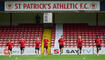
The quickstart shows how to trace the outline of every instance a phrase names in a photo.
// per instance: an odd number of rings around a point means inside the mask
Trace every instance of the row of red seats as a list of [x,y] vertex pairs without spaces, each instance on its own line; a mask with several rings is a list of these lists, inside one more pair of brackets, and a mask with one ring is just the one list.
[[[88,47],[86,46],[94,47],[95,45],[95,40],[97,35],[99,35],[102,39],[102,46],[104,46],[105,48],[105,37],[104,39],[105,31],[105,26],[89,26],[86,24],[79,24],[81,25],[77,24],[76,25],[74,24],[64,24],[63,27],[63,34],[66,42],[64,43],[66,43],[65,47],[76,47],[76,41],[78,38],[78,36],[82,36],[82,38],[84,42],[83,41],[83,46]],[[82,25],[83,25],[83,26],[82,27]]]
[[41,26],[37,26],[33,25],[35,26],[30,25],[26,26],[28,25],[20,25],[18,26],[12,26],[14,27],[6,26],[2,26],[0,29],[0,47],[6,47],[6,42],[7,44],[8,40],[10,40],[14,43],[14,47],[18,47],[19,45],[19,43],[18,42],[22,39],[20,38],[24,38],[24,39],[26,42],[26,46],[28,47],[32,46],[30,47],[35,46],[35,42],[38,36],[40,39],[41,40],[42,40],[43,28],[42,24]]

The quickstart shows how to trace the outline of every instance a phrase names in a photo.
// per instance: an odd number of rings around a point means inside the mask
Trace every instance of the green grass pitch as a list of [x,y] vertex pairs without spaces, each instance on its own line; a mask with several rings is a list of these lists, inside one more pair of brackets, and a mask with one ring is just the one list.
[[63,56],[57,55],[50,55],[46,56],[42,55],[41,56],[29,55],[22,55],[24,56],[18,55],[14,55],[10,56],[0,56],[0,60],[105,60],[105,55],[98,55],[100,56],[92,55],[84,55],[80,56],[76,55],[61,55]]

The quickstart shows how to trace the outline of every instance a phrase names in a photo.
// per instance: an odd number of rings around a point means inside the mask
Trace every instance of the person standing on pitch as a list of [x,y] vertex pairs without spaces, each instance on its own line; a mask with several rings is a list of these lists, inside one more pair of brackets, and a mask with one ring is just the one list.
[[44,52],[46,53],[43,53],[47,55],[48,53],[47,49],[48,51],[48,45],[49,41],[46,37],[45,35],[44,40]]
[[24,52],[25,44],[25,41],[22,37],[19,43],[20,44],[21,56]]
[[9,41],[8,39],[7,47],[8,45],[8,52],[10,56],[12,53],[13,44],[10,39]]
[[39,55],[39,51],[41,43],[40,38],[39,40],[39,36],[35,42],[36,47],[35,45],[35,51],[36,55],[40,56]]
[[60,54],[61,56],[63,54],[64,42],[63,34],[60,39],[57,41],[59,42]]
[[99,52],[101,50],[101,46],[102,42],[100,37],[98,35],[95,41],[97,50],[97,56]]
[[82,45],[83,41],[81,36],[79,36],[77,40],[77,50],[78,50],[77,54],[80,55],[81,55],[82,49]]

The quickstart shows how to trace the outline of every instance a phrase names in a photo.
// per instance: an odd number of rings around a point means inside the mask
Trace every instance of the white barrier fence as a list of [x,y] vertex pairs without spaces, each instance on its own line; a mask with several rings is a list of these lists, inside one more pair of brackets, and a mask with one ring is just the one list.
[[[82,54],[96,54],[96,48],[94,47],[83,47],[82,50]],[[72,47],[74,48],[64,48],[63,53],[64,54],[71,55],[72,54],[76,55],[78,51],[76,47]],[[59,52],[60,54],[59,49],[51,48],[51,54],[59,54]],[[99,54],[105,54],[105,47],[101,47],[103,48],[99,51]]]

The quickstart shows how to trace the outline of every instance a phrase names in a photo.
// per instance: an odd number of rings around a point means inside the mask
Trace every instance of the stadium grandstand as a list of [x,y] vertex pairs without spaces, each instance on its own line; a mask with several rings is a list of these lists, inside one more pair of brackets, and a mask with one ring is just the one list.
[[105,58],[105,0],[0,0],[0,59],[3,60],[44,60],[42,59],[49,60],[56,60],[54,59],[63,60],[71,60],[69,59],[76,60],[104,60]]

